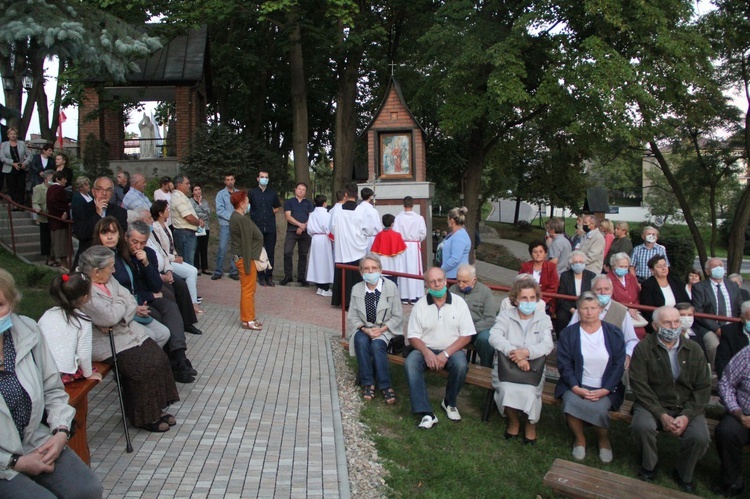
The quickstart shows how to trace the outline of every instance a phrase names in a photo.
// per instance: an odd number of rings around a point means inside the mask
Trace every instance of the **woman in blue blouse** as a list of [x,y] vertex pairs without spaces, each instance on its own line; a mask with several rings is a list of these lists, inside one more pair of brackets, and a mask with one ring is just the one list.
[[451,232],[444,241],[442,251],[442,263],[441,267],[445,272],[446,278],[455,279],[457,275],[457,270],[460,265],[469,263],[469,254],[471,247],[471,240],[464,226],[468,209],[465,207],[451,209],[447,215],[447,221]]

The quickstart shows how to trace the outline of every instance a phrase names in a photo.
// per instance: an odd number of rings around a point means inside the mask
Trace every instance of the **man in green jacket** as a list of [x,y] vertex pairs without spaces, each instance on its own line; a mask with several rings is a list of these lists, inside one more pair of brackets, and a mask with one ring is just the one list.
[[680,438],[680,451],[673,477],[682,490],[690,493],[694,491],[692,480],[695,464],[705,453],[710,443],[710,438],[705,417],[705,409],[711,394],[711,377],[709,367],[702,350],[698,344],[681,336],[680,314],[674,307],[666,306],[654,310],[653,325],[656,332],[638,343],[634,351],[630,365],[630,382],[635,401],[631,427],[635,442],[642,454],[641,468],[637,476],[644,481],[653,481],[658,461],[656,441],[657,431],[661,430]]
[[500,308],[499,304],[492,293],[491,289],[477,280],[476,269],[473,265],[463,264],[457,268],[457,282],[449,288],[450,292],[462,297],[469,307],[477,334],[473,336],[471,342],[479,355],[481,365],[485,367],[493,367],[494,349],[489,343],[489,333],[494,324]]

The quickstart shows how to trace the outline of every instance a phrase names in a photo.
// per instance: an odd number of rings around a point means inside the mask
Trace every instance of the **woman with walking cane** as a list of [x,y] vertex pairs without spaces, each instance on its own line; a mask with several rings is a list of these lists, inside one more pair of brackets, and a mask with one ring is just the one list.
[[[93,323],[92,360],[103,362],[115,361],[121,382],[125,416],[133,426],[155,432],[164,432],[177,423],[174,416],[165,412],[166,407],[179,399],[169,361],[163,350],[147,335],[143,326],[132,320],[138,306],[133,295],[112,277],[114,270],[114,253],[104,246],[93,246],[85,251],[79,258],[79,269],[92,280],[91,300],[82,306],[82,311],[91,317]],[[116,354],[113,358],[113,348]]]

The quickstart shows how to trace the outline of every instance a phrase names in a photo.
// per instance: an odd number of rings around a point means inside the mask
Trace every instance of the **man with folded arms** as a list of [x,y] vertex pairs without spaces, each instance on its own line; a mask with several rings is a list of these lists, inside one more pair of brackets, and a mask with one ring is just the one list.
[[467,358],[463,350],[476,333],[470,310],[463,298],[448,291],[445,273],[440,267],[434,267],[425,272],[425,282],[429,293],[418,301],[411,312],[407,336],[410,346],[414,348],[409,354],[405,363],[405,370],[410,393],[412,413],[422,416],[418,428],[429,429],[439,422],[432,410],[427,392],[424,376],[425,369],[437,371],[444,369],[448,370],[448,380],[445,395],[441,405],[450,420],[457,422],[461,417],[456,407],[458,394],[464,383],[468,370]]
[[204,221],[199,219],[187,195],[191,192],[189,178],[183,175],[179,175],[174,178],[175,189],[172,194],[169,206],[172,219],[174,242],[175,248],[186,263],[193,265],[197,243],[196,232],[199,227],[205,227]]

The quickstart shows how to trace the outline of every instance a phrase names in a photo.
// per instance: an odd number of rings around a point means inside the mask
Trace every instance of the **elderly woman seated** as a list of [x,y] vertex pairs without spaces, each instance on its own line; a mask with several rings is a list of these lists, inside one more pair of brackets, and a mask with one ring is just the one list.
[[[640,303],[644,305],[648,305],[656,307],[667,306],[674,306],[678,303],[691,301],[687,294],[683,283],[677,278],[670,274],[670,270],[666,259],[664,255],[658,254],[648,260],[647,265],[651,271],[652,275],[641,283]],[[652,319],[652,312],[646,310],[643,315],[650,323]],[[653,332],[653,327],[650,325],[645,328],[648,333]]]
[[623,332],[617,327],[600,320],[602,306],[594,292],[585,292],[578,298],[577,305],[580,321],[569,326],[560,333],[557,348],[557,363],[560,377],[555,390],[555,398],[562,398],[563,410],[568,424],[575,438],[572,454],[576,460],[584,460],[586,453],[586,442],[584,432],[584,424],[594,425],[598,439],[600,460],[605,463],[612,462],[613,455],[608,438],[609,411],[618,409],[624,398],[624,387],[621,381],[623,375],[626,352]]
[[[541,292],[550,293],[556,293],[559,286],[559,278],[556,265],[547,259],[548,246],[541,240],[535,240],[530,243],[528,249],[531,259],[521,265],[520,273],[531,274],[540,287]],[[554,298],[544,296],[543,300],[546,305],[546,309],[549,314],[554,316],[556,303]]]
[[[583,292],[591,290],[591,282],[596,275],[591,271],[585,269],[585,254],[577,250],[570,253],[569,258],[570,269],[561,274],[557,293],[577,297]],[[557,315],[555,326],[558,333],[567,327],[576,309],[575,304],[575,300],[565,299],[557,299],[556,315]]]
[[81,310],[91,318],[93,324],[92,361],[110,362],[113,356],[109,336],[110,330],[113,336],[119,371],[122,382],[123,402],[127,418],[132,425],[153,432],[165,432],[176,423],[174,416],[165,412],[165,408],[179,399],[169,360],[161,347],[147,335],[145,328],[134,320],[138,306],[133,295],[114,278],[115,256],[110,249],[102,246],[93,246],[82,254],[79,261],[80,271],[88,276],[92,282],[90,301],[82,305]]
[[350,354],[356,355],[359,368],[358,374],[362,387],[363,398],[368,401],[374,399],[377,378],[377,389],[381,391],[385,402],[390,405],[396,402],[396,395],[392,387],[386,350],[389,342],[396,335],[402,335],[402,307],[397,286],[390,280],[381,275],[382,265],[378,256],[369,252],[360,262],[359,268],[363,281],[353,286],[347,321],[349,336]]
[[68,402],[56,363],[36,323],[32,319],[13,313],[21,298],[11,274],[4,269],[0,269],[0,352],[4,355],[0,364],[0,450],[0,497],[25,497],[29,498],[52,497],[101,498],[102,486],[96,475],[67,445],[75,412]]
[[631,264],[631,260],[628,254],[624,252],[613,254],[609,261],[611,270],[608,275],[612,283],[613,288],[612,299],[621,304],[627,307],[635,328],[636,333],[639,339],[643,339],[646,333],[644,328],[647,322],[638,310],[631,306],[640,304],[640,293],[641,287],[635,275],[629,272],[629,268]]
[[498,352],[492,381],[495,392],[494,398],[500,412],[508,417],[509,423],[505,438],[509,440],[519,437],[521,417],[527,419],[524,430],[524,444],[536,444],[536,425],[540,416],[542,404],[541,397],[544,384],[544,361],[553,348],[551,318],[536,306],[541,300],[541,292],[538,283],[531,277],[515,280],[509,294],[514,307],[499,313],[490,334],[490,343]]

